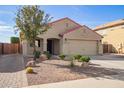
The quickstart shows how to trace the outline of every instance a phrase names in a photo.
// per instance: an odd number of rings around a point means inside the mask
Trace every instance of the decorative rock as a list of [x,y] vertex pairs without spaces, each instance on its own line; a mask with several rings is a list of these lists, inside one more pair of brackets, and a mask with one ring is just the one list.
[[46,55],[45,54],[41,54],[43,55],[40,55],[40,60],[43,61],[47,60],[48,59]]
[[35,66],[35,61],[33,60],[29,61],[28,61],[26,65],[26,67],[30,67]]
[[38,58],[37,57],[36,62],[40,62],[40,59]]
[[53,59],[60,60],[60,57],[55,55],[54,55],[50,58]]
[[88,67],[89,65],[89,63],[87,62],[83,62],[81,66],[84,67]]

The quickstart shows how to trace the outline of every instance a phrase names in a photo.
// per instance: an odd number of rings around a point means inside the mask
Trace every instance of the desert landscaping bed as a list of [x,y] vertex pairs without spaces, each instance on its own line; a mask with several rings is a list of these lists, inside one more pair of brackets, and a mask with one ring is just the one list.
[[[31,85],[35,85],[48,83],[52,83],[57,82],[70,80],[83,79],[91,77],[103,77],[109,75],[115,75],[119,74],[111,69],[103,68],[96,64],[91,64],[87,67],[84,67],[86,68],[80,66],[80,64],[76,64],[76,66],[72,67],[69,66],[69,61],[57,60],[45,60],[47,61],[40,62],[36,64],[36,67],[33,67],[33,69],[35,73],[31,74],[27,74],[28,85],[30,86]],[[23,58],[25,59],[25,62],[29,61],[28,60],[27,58]]]

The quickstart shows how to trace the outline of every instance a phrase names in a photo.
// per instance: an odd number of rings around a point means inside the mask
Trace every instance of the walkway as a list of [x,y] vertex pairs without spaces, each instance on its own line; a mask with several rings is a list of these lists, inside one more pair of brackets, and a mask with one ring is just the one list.
[[90,78],[86,79],[81,79],[69,81],[60,82],[56,83],[45,84],[39,85],[30,86],[27,88],[124,88],[124,82],[119,80],[113,80],[102,78]]

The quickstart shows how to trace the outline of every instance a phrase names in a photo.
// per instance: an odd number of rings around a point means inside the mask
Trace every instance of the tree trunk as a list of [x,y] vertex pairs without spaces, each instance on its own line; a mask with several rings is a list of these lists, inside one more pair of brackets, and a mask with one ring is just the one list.
[[33,50],[34,58],[35,62],[36,60],[35,54],[36,50],[35,42],[33,42]]

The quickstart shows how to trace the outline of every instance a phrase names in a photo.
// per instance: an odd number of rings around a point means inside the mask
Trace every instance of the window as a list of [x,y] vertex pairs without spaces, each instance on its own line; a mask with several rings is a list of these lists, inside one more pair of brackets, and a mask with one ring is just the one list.
[[35,45],[36,47],[40,47],[40,40],[35,40]]
[[[35,45],[36,47],[40,47],[40,40],[35,40]],[[30,47],[33,47],[33,45],[34,44],[30,43]]]

